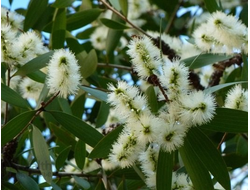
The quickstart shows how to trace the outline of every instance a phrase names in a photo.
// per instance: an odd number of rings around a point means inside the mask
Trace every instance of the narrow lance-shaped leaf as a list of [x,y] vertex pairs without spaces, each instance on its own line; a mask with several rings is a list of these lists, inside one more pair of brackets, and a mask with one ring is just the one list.
[[37,162],[40,171],[47,183],[51,184],[52,180],[52,164],[50,158],[48,147],[46,142],[41,132],[37,127],[33,126],[32,135],[33,144],[34,148],[35,155]]
[[56,0],[55,3],[54,3],[51,5],[52,7],[61,8],[69,7],[75,0]]
[[214,86],[208,88],[203,91],[206,93],[212,93],[224,88],[229,86],[243,83],[247,83],[247,81],[241,81],[237,82],[233,82],[229,83],[221,84]]
[[26,190],[38,190],[40,189],[38,185],[35,181],[35,180],[30,177],[27,175],[23,173],[18,172],[16,175],[16,177],[17,179]]
[[26,15],[24,21],[24,31],[26,31],[34,26],[34,25],[42,15],[45,11],[47,6],[48,6],[48,0],[43,0],[35,1],[37,0],[34,0],[30,1]]
[[22,113],[18,115],[12,119],[5,125],[3,127],[1,130],[1,143],[3,147],[7,142],[8,142],[13,139],[16,135],[22,131],[23,129],[29,122],[34,115],[36,111],[29,111]]
[[130,28],[131,27],[129,27],[122,23],[112,20],[104,18],[101,18],[100,20],[103,24],[109,28],[116,30],[122,30]]
[[107,93],[100,90],[99,90],[92,88],[83,86],[79,86],[81,89],[89,93],[95,97],[102,101],[105,101],[106,103],[107,99]]
[[75,13],[71,15],[67,18],[67,30],[72,30],[77,29],[90,23],[96,19],[103,11],[102,9],[88,9],[90,10],[86,10],[79,12]]
[[157,163],[156,180],[156,186],[157,190],[171,190],[172,180],[173,159],[173,153],[166,152],[161,149],[160,149]]
[[82,77],[85,78],[89,77],[91,75],[95,72],[97,66],[98,60],[97,55],[94,49],[92,49],[87,56],[82,62],[81,64],[80,62],[81,69],[80,69]]
[[225,163],[220,154],[214,145],[204,133],[197,128],[192,128],[188,133],[186,137],[186,141],[190,143],[192,146],[192,148],[195,153],[200,160],[216,179],[225,189],[230,189],[230,181],[229,174],[227,170],[227,167]]
[[89,182],[84,179],[77,176],[73,176],[73,177],[77,184],[81,186],[81,187],[85,189],[89,189],[91,187],[89,183]]
[[86,147],[85,143],[81,140],[78,140],[78,142],[76,144],[74,152],[75,159],[77,166],[81,169],[85,168],[84,167],[86,154]]
[[231,56],[227,56],[223,54],[217,54],[205,53],[207,54],[202,54],[185,59],[181,60],[182,63],[183,61],[185,65],[191,69],[194,69],[202,67],[207,65],[212,64],[219,61],[227,60],[233,57]]
[[63,167],[64,164],[66,159],[67,159],[69,153],[71,149],[71,145],[65,148],[65,149],[61,151],[56,159],[56,161],[55,165],[57,170],[59,171],[61,167]]
[[46,66],[54,52],[55,51],[50,51],[44,54],[40,55],[37,57],[31,60],[18,69],[14,75],[15,76],[17,75],[26,76],[26,75],[39,70],[40,69]]
[[220,10],[220,9],[216,1],[217,0],[204,0],[204,2],[206,6],[206,7],[210,13],[214,12],[218,10]]
[[120,126],[116,128],[108,134],[96,145],[92,151],[89,156],[89,158],[103,158],[107,157],[110,152],[111,148],[112,148],[112,144],[116,141],[119,135],[123,128],[123,126]]
[[248,112],[237,110],[225,108],[217,108],[216,111],[216,113],[212,121],[199,127],[209,130],[220,132],[239,133],[247,133],[248,129]]
[[74,116],[58,111],[49,111],[52,115],[62,126],[65,129],[83,141],[93,147],[102,139],[103,135],[100,133],[95,129],[80,119]]
[[192,148],[192,145],[188,142],[185,139],[184,145],[179,150],[180,154],[187,172],[190,177],[195,189],[204,189],[205,186],[206,190],[214,190],[213,185],[211,178],[211,177],[208,171],[200,160],[196,155]]
[[3,101],[8,103],[14,106],[17,106],[23,108],[30,108],[30,106],[27,100],[23,99],[18,93],[10,88],[4,84],[2,82],[1,87],[1,100],[3,100]]
[[55,13],[56,14],[55,19],[53,22],[51,38],[50,39],[52,49],[59,49],[64,47],[65,36],[66,30],[66,9],[64,8],[60,8],[62,9],[58,9]]
[[125,17],[127,17],[128,11],[128,0],[119,0],[119,2],[122,12]]

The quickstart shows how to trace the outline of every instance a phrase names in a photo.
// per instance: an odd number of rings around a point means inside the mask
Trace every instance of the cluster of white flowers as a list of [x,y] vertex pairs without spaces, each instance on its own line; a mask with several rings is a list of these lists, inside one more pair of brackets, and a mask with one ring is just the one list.
[[[5,8],[1,8],[1,40],[1,61],[7,63],[12,75],[21,66],[25,64],[38,56],[48,52],[50,50],[44,46],[42,40],[36,32],[32,31],[24,32],[21,30],[22,26],[23,17],[14,12],[8,12]],[[59,91],[61,96],[66,97],[70,94],[74,94],[77,92],[81,77],[79,70],[80,68],[74,55],[70,51],[62,50],[55,50],[55,51],[48,64],[48,68],[44,70],[47,75],[47,83],[50,89],[50,93],[55,93]],[[30,98],[36,100],[38,99],[40,94],[43,87],[43,84],[35,81],[27,77],[22,78],[19,76],[12,76],[11,78],[10,87],[15,90],[18,85],[21,93],[24,98]]]
[[147,186],[151,187],[155,187],[155,176],[157,157],[160,148],[168,152],[176,150],[183,145],[186,134],[189,128],[193,126],[198,126],[207,123],[212,119],[215,112],[215,102],[214,97],[210,94],[206,94],[202,91],[191,90],[188,80],[188,69],[178,59],[171,61],[165,56],[161,57],[160,50],[155,46],[150,38],[144,36],[134,38],[128,45],[129,49],[127,52],[131,58],[133,66],[137,72],[141,80],[156,80],[152,83],[157,87],[156,91],[160,100],[163,100],[167,103],[155,114],[151,112],[146,95],[143,94],[138,87],[129,85],[123,81],[118,81],[116,86],[111,84],[108,89],[111,91],[108,95],[108,102],[112,105],[116,118],[120,118],[120,121],[124,124],[124,129],[117,140],[113,145],[111,152],[108,159],[110,163],[114,163],[122,168],[131,166],[137,161],[141,162],[142,171],[145,173]]
[[241,51],[247,54],[248,52],[248,30],[246,26],[239,20],[235,17],[231,15],[227,15],[227,14],[220,11],[211,14],[208,18],[206,22],[202,24],[194,31],[193,36],[195,43],[202,51],[216,53],[222,53],[233,54],[236,50]]

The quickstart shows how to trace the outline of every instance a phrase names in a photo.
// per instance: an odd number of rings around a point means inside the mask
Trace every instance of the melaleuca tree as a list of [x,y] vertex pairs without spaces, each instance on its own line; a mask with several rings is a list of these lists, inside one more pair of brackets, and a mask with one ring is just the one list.
[[[213,0],[191,1],[128,0],[112,1],[101,0],[97,1],[84,0],[80,1],[68,0],[51,2],[47,0],[29,2],[27,9],[8,10],[5,6],[1,10],[1,35],[2,143],[2,189],[36,189],[43,188],[64,189],[184,189],[234,189],[240,187],[247,176],[247,122],[248,100],[247,76],[248,58],[247,3],[239,1],[218,1]],[[242,179],[233,180],[237,168],[246,176]]]

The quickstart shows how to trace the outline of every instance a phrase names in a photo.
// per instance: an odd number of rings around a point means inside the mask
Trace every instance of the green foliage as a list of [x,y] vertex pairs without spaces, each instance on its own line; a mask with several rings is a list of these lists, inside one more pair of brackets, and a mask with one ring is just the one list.
[[[220,11],[232,14],[236,12],[240,20],[247,26],[248,7],[246,2],[224,9],[226,2],[214,0],[197,1],[197,5],[189,1],[135,0],[138,9],[130,9],[134,5],[127,0],[94,1],[90,0],[57,0],[52,3],[47,0],[30,0],[26,8],[15,9],[24,19],[21,29],[16,30],[17,36],[33,29],[41,39],[45,50],[34,53],[25,46],[23,55],[19,54],[11,61],[3,59],[1,66],[2,133],[1,137],[2,149],[2,189],[35,189],[52,188],[57,190],[64,189],[89,189],[93,190],[112,189],[124,190],[149,189],[146,174],[138,157],[133,164],[123,168],[114,163],[109,165],[110,154],[115,148],[114,144],[128,126],[130,119],[137,126],[145,124],[138,119],[134,121],[131,115],[123,115],[123,119],[116,116],[125,113],[120,109],[115,109],[108,101],[108,96],[112,98],[108,86],[122,80],[131,85],[139,86],[140,94],[146,97],[146,104],[142,110],[148,106],[150,114],[157,118],[164,118],[165,114],[176,109],[182,102],[173,107],[168,107],[161,93],[171,91],[171,86],[160,89],[161,82],[156,76],[163,70],[152,70],[152,75],[142,80],[135,68],[140,59],[135,59],[137,63],[133,63],[127,52],[130,39],[141,39],[143,35],[153,36],[152,32],[163,32],[159,36],[161,41],[169,37],[170,41],[159,45],[155,40],[155,45],[162,48],[161,52],[170,55],[175,54],[181,57],[180,61],[191,71],[200,76],[195,79],[189,78],[191,90],[201,90],[196,84],[209,87],[202,89],[205,94],[213,94],[216,101],[216,107],[214,117],[208,122],[200,126],[193,126],[188,129],[182,146],[171,152],[166,152],[159,145],[158,157],[153,174],[156,185],[151,189],[164,190],[173,190],[172,181],[176,178],[175,174],[186,174],[192,184],[192,188],[209,190],[216,189],[214,185],[218,182],[224,189],[239,189],[240,185],[232,186],[230,179],[236,169],[241,169],[247,179],[247,174],[244,170],[248,162],[248,146],[247,142],[248,122],[248,111],[225,108],[225,102],[229,89],[236,85],[241,85],[244,90],[248,90],[248,55],[244,50],[244,44],[233,54],[229,52],[221,52],[205,51],[197,47],[193,33],[200,24],[201,13],[212,13]],[[80,68],[81,81],[77,87],[76,93],[63,98],[56,91],[54,95],[49,87],[47,66],[55,52],[61,48],[72,51]],[[71,73],[58,73],[56,78],[62,78],[60,85],[66,81],[68,74],[74,78]],[[21,47],[19,42],[14,41],[10,56],[14,57],[17,49]],[[6,19],[7,25],[14,26],[10,12],[1,16]],[[2,45],[1,54],[5,55],[8,41],[2,36]],[[23,88],[22,79],[29,77],[34,84]],[[37,93],[37,99],[29,98],[24,98],[23,93]],[[148,150],[148,147],[157,143],[148,141],[141,152]],[[177,39],[185,35],[186,41],[177,43]],[[19,57],[26,58],[31,58],[25,63],[21,63]],[[141,3],[149,8],[140,12]],[[14,8],[13,0],[9,0],[10,10]],[[177,99],[181,89],[170,101]],[[124,142],[118,148],[126,149]],[[207,85],[209,81],[215,81],[212,86]],[[43,85],[37,88],[35,81]],[[128,103],[123,105],[127,107],[134,106]],[[238,179],[239,183],[243,183],[245,179]],[[46,182],[41,182],[42,176]],[[65,63],[61,59],[59,64]],[[144,58],[146,64],[147,54]],[[158,123],[152,123],[153,127]],[[130,109],[131,113],[136,110]],[[107,13],[108,8],[111,13]],[[141,139],[136,136],[136,140]]]

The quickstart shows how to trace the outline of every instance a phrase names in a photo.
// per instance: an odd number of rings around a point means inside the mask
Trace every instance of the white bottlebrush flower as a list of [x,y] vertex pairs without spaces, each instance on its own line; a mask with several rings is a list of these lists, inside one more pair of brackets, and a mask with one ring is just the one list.
[[211,29],[207,23],[203,23],[194,31],[192,36],[193,36],[195,43],[200,50],[207,52],[211,51],[214,47],[215,46],[217,46],[222,47],[223,45],[213,37],[212,33],[208,32],[208,31],[212,30]]
[[169,152],[171,152],[177,149],[182,146],[184,142],[184,138],[186,135],[186,130],[185,126],[181,122],[172,120],[166,121],[163,120],[162,124],[163,123],[161,132],[158,136],[157,142],[162,147],[164,151]]
[[241,85],[235,85],[232,89],[231,88],[227,94],[227,96],[225,102],[225,107],[228,108],[240,110],[244,111],[248,111],[248,90],[244,90]]
[[[15,12],[9,11],[6,9],[2,7],[1,8],[1,26],[4,25],[10,25],[13,30],[15,30],[22,29],[22,25],[23,23],[24,17],[20,15]],[[8,18],[7,20],[7,16],[8,14]]]
[[19,55],[19,61],[18,59],[19,64],[23,65],[24,64],[37,56],[45,53],[49,50],[45,48],[41,39],[34,31],[28,31],[30,32],[23,33],[18,37],[16,47],[17,51]]
[[216,40],[230,48],[232,47],[240,49],[241,45],[244,43],[243,39],[247,32],[247,27],[239,20],[235,17],[231,15],[228,15],[222,12],[218,11],[214,12],[208,20],[207,23],[209,29],[210,27],[210,33]]
[[126,128],[119,136],[117,142],[112,145],[112,149],[110,154],[109,156],[109,160],[114,163],[116,163],[122,168],[129,167],[133,165],[138,157],[140,151],[143,150],[143,149],[145,145],[143,145],[138,141],[137,137],[128,130]]
[[158,144],[155,143],[151,143],[146,151],[141,152],[138,159],[139,159],[140,163],[141,163],[141,167],[142,171],[146,177],[146,181],[145,181],[148,187],[153,188],[156,186],[156,172],[158,156],[159,152],[159,148]]
[[63,50],[65,49],[59,49],[61,50],[56,50],[53,55],[48,64],[48,68],[47,83],[51,93],[55,93],[59,91],[60,91],[60,96],[65,97],[66,99],[67,95],[74,94],[76,93],[78,89],[78,85],[80,85],[81,76],[79,70],[80,68],[74,55],[74,54],[69,51]]
[[194,190],[193,186],[190,180],[186,174],[182,173],[178,174],[175,172],[173,172],[172,179],[172,189],[185,190]]
[[204,124],[208,122],[213,118],[215,111],[215,101],[214,97],[210,94],[206,94],[202,91],[195,91],[188,94],[183,94],[180,96],[179,101],[181,104],[181,108],[179,112],[180,116],[180,119],[182,123],[189,123],[193,125],[200,125]]
[[16,42],[16,32],[13,30],[12,29],[10,25],[1,25],[1,61],[6,63],[11,66],[12,65],[16,63],[18,55],[15,48]]
[[162,62],[160,58],[160,50],[155,46],[153,44],[150,38],[144,36],[142,37],[136,37],[131,40],[128,46],[129,50],[127,52],[128,54],[131,58],[133,66],[134,66],[135,70],[142,79],[148,78],[150,76],[156,71],[157,71],[162,64]]
[[108,28],[104,26],[99,26],[99,28],[98,26],[92,34],[91,33],[90,40],[94,48],[100,50],[105,50],[106,46],[107,36],[108,32]]
[[111,84],[110,84],[108,88],[111,92],[108,95],[108,102],[112,104],[117,112],[117,115],[124,119],[125,118],[129,117],[129,116],[137,118],[142,111],[148,110],[147,104],[146,97],[142,95],[137,87],[128,85],[126,82],[122,81],[118,81],[117,87],[116,87]]
[[162,124],[160,120],[156,117],[150,113],[142,113],[137,121],[128,122],[127,125],[135,134],[135,136],[137,136],[139,142],[143,144],[147,144],[146,143],[155,141],[157,139],[158,135],[161,131]]
[[183,93],[183,91],[187,90],[189,87],[188,72],[188,68],[186,67],[177,60],[175,60],[175,61],[167,63],[163,68],[163,73],[159,78],[161,83],[163,87],[167,89],[167,92],[168,98],[172,99],[176,99],[177,98],[179,94]]
[[19,87],[22,95],[25,98],[30,98],[35,100],[39,100],[38,99],[43,87],[43,84],[30,79],[31,78],[24,78],[20,83]]

